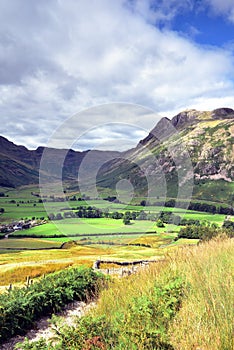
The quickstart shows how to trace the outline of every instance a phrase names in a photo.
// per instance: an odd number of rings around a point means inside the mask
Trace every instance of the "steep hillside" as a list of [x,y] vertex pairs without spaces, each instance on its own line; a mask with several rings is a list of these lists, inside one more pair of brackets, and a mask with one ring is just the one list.
[[[21,185],[36,184],[39,182],[39,172],[43,151],[48,157],[48,164],[46,164],[47,169],[43,173],[48,181],[53,181],[53,179],[57,179],[60,174],[58,167],[62,163],[62,175],[64,180],[77,181],[79,167],[83,159],[88,155],[89,151],[80,152],[72,150],[56,149],[39,147],[35,150],[29,150],[25,147],[16,145],[5,138],[0,136],[0,186],[11,187],[16,187]],[[119,152],[112,152],[94,151],[91,152],[89,164],[86,164],[86,173],[92,173],[92,171],[98,161],[102,163],[111,156],[111,158],[119,155]]]
[[135,186],[135,190],[142,194],[151,193],[153,188],[153,195],[159,196],[166,195],[169,197],[177,197],[179,187],[194,179],[194,186],[193,197],[200,198],[232,202],[233,198],[234,158],[234,110],[227,108],[223,108],[208,112],[201,112],[194,110],[188,110],[180,113],[170,120],[167,118],[162,118],[156,126],[145,139],[140,141],[137,147],[124,154],[124,160],[117,160],[111,162],[103,168],[99,175],[99,185],[114,188],[116,183],[121,179],[129,179]]

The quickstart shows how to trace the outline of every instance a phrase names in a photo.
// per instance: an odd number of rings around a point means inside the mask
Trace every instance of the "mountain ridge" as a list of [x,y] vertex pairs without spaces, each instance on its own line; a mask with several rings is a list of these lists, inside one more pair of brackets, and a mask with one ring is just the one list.
[[[234,110],[226,107],[216,109],[212,111],[199,111],[192,109],[186,110],[179,113],[171,119],[166,117],[162,118],[146,137],[133,148],[124,152],[90,150],[81,152],[72,150],[51,149],[52,158],[51,163],[52,172],[47,176],[56,177],[56,172],[53,173],[53,168],[56,168],[56,163],[66,154],[63,171],[63,178],[72,181],[77,180],[79,167],[87,154],[90,161],[85,164],[87,176],[94,171],[99,163],[103,165],[97,175],[97,185],[105,188],[109,187],[114,189],[118,181],[124,179],[130,180],[138,192],[143,194],[147,192],[147,181],[154,176],[155,186],[159,187],[162,176],[166,179],[167,195],[176,197],[176,192],[179,186],[178,181],[179,168],[183,165],[184,158],[175,164],[179,154],[185,153],[191,162],[193,171],[188,174],[184,174],[184,183],[193,176],[195,186],[204,181],[222,181],[232,184],[234,177]],[[24,146],[19,146],[0,135],[0,186],[16,187],[22,185],[38,183],[41,157],[46,147],[39,146],[34,150],[29,150]]]
[[[234,177],[234,111],[229,108],[221,108],[211,111],[205,111],[187,110],[178,114],[170,120],[169,118],[162,118],[154,128],[150,132],[147,137],[140,141],[137,146],[128,153],[128,158],[134,164],[129,171],[124,171],[124,161],[113,161],[109,166],[107,177],[103,172],[99,178],[102,186],[110,186],[109,178],[115,179],[115,184],[123,177],[128,178],[134,183],[139,183],[139,188],[142,184],[141,177],[141,173],[147,174],[148,178],[153,176],[157,181],[160,176],[166,178],[167,186],[167,195],[171,197],[177,197],[179,185],[178,179],[179,173],[179,168],[183,168],[183,159],[186,161],[189,157],[192,165],[188,171],[183,174],[183,183],[194,178],[194,190],[195,194],[200,192],[199,196],[202,197],[202,193],[203,189],[202,182],[216,181],[216,185],[222,190],[222,181],[230,184],[225,196],[231,203],[233,190],[232,186]],[[180,153],[181,156],[180,164],[174,164]],[[187,157],[183,158],[183,154],[187,153]],[[147,193],[147,189],[141,192]],[[159,191],[158,196],[162,195]]]

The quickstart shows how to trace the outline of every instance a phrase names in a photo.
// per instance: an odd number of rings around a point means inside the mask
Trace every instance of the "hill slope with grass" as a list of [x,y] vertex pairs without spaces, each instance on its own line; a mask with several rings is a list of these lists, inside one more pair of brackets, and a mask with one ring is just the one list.
[[[150,183],[158,188],[155,194],[159,196],[164,195],[166,187],[167,197],[177,197],[179,186],[194,178],[194,188],[193,197],[201,199],[212,199],[212,195],[214,201],[225,201],[231,204],[233,200],[234,156],[234,110],[227,108],[221,108],[210,112],[201,112],[194,110],[187,110],[180,113],[170,120],[166,118],[161,119],[154,129],[152,130],[146,138],[140,141],[137,147],[125,153],[124,160],[119,159],[108,163],[101,171],[98,180],[100,186],[114,188],[116,183],[123,178],[129,179],[134,185],[138,192],[144,195],[150,190],[146,187]],[[181,175],[181,169],[185,167],[183,174],[182,182],[179,182]]]

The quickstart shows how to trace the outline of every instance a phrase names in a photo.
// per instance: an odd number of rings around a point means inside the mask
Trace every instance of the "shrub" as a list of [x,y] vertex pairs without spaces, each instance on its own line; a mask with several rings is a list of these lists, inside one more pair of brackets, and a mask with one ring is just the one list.
[[87,268],[69,268],[69,269],[48,275],[40,281],[22,288],[11,289],[6,293],[0,295],[0,342],[8,338],[17,334],[24,334],[26,330],[30,328],[35,320],[44,315],[48,315],[58,311],[66,304],[75,300],[86,300],[93,294],[95,294],[97,282],[102,276],[97,274],[91,269]]

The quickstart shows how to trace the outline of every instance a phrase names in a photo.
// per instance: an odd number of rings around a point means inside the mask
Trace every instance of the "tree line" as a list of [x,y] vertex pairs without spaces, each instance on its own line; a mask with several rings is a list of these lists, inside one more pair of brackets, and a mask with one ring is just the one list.
[[[233,207],[229,207],[220,205],[211,204],[199,202],[190,202],[188,209],[191,210],[205,212],[215,214],[234,215],[234,211]],[[184,206],[184,202],[180,201],[176,201],[175,199],[170,199],[165,202],[159,201],[153,203],[154,206],[158,206],[173,207],[183,208]],[[143,199],[140,203],[141,206],[146,206],[151,205],[150,203]]]

